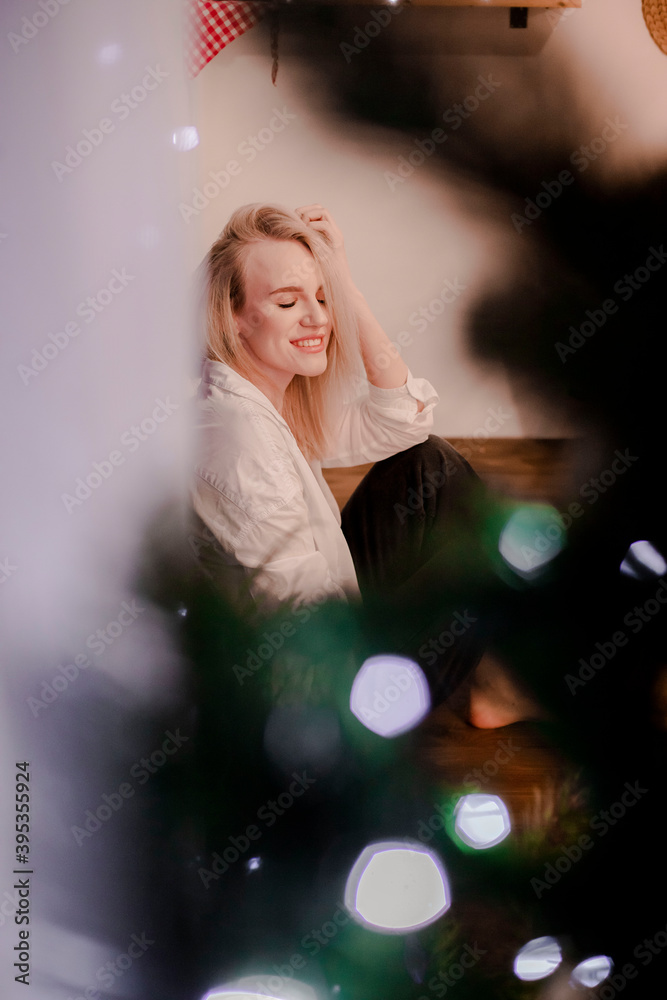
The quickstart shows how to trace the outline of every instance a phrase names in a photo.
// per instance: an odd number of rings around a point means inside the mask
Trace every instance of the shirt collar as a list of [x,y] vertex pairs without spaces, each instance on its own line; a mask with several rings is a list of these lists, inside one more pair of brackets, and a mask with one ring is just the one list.
[[202,364],[202,381],[214,385],[223,390],[245,398],[250,399],[267,409],[288,427],[285,420],[265,394],[251,382],[239,374],[226,363],[204,357]]

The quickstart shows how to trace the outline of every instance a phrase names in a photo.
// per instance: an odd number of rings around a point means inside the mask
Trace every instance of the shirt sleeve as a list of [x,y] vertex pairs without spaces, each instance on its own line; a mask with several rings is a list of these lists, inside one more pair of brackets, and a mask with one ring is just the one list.
[[194,505],[196,512],[220,545],[224,562],[242,570],[249,592],[262,608],[271,611],[281,602],[290,601],[296,606],[328,598],[347,600],[346,592],[332,579],[329,565],[324,555],[317,550],[310,525],[308,510],[302,494],[293,495],[268,507],[261,517],[251,517],[211,484],[201,480],[194,492]]
[[[433,410],[440,399],[433,387],[426,379],[414,378],[409,371],[406,382],[403,386],[392,388],[379,388],[369,383],[368,394],[360,397],[344,407],[331,436],[330,454],[322,462],[323,467],[343,467],[378,461],[425,441],[433,428]],[[418,413],[418,401],[423,402],[423,409]]]

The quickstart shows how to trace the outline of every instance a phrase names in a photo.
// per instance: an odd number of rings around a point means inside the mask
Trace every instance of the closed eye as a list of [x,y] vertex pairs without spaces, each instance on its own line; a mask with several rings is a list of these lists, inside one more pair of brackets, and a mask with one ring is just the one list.
[[[291,308],[296,304],[296,301],[289,303],[278,303],[279,307],[284,309]],[[326,305],[326,299],[318,299],[318,301],[322,306]]]

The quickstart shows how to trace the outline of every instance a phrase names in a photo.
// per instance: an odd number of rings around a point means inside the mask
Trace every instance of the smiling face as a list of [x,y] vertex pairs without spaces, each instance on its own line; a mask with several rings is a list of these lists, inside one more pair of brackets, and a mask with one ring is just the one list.
[[260,374],[261,384],[257,385],[275,404],[282,399],[285,390],[295,375],[312,376],[323,374],[327,365],[327,350],[332,330],[331,316],[323,295],[321,270],[306,247],[296,240],[276,240],[268,238],[251,244],[246,252],[244,274],[245,303],[235,316],[242,340]]

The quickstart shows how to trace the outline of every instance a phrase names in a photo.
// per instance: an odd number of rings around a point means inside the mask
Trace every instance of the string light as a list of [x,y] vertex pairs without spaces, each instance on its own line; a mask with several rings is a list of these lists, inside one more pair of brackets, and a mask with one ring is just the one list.
[[448,910],[451,904],[451,895],[444,867],[435,853],[422,845],[406,841],[388,841],[368,845],[358,858],[349,875],[345,891],[345,906],[355,920],[367,928],[384,933],[395,934],[409,933],[433,923]]
[[362,665],[353,682],[350,698],[350,710],[372,732],[385,737],[395,737],[415,727],[430,710],[431,702],[428,682],[420,667],[408,658],[392,654],[380,654],[368,658]]
[[455,808],[455,832],[464,843],[476,849],[485,849],[495,846],[507,837],[511,830],[511,823],[508,811],[503,801],[498,796],[480,793],[472,793],[461,797]]
[[516,976],[523,981],[529,982],[540,980],[549,976],[558,968],[562,960],[562,955],[560,946],[555,938],[548,936],[544,936],[530,941],[520,949],[515,958],[513,969]]

